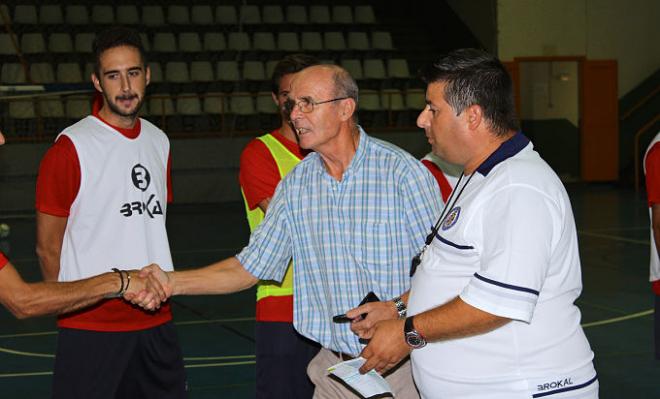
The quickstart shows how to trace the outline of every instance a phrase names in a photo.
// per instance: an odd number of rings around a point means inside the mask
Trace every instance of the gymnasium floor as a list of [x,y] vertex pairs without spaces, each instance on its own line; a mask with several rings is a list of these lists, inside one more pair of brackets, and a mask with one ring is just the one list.
[[[572,199],[580,240],[584,290],[578,303],[583,313],[583,324],[596,356],[595,360],[601,386],[600,398],[660,398],[660,362],[652,359],[652,299],[648,277],[648,215],[643,195],[605,185],[569,185],[568,189]],[[232,296],[175,298],[174,311],[186,364],[191,398],[249,398],[254,396],[254,292],[250,291]],[[53,317],[16,322],[6,310],[0,309],[0,397],[28,399],[49,397],[55,337]],[[201,265],[233,254],[247,241],[247,228],[240,202],[210,206],[171,206],[168,216],[168,229],[176,266],[180,268]],[[0,249],[8,253],[23,275],[32,280],[39,279],[38,266],[34,254],[34,219],[29,215],[0,215],[0,222],[10,223],[12,230],[10,237],[0,242]]]

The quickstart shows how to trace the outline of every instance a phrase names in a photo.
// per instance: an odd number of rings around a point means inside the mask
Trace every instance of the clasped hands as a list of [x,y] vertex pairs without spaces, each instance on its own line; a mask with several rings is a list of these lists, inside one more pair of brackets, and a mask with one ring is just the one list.
[[[352,319],[351,330],[362,339],[370,341],[359,355],[367,360],[359,370],[363,374],[373,369],[381,374],[385,373],[400,363],[402,359],[409,355],[411,349],[405,341],[403,332],[404,320],[398,318],[398,313],[392,301],[370,302],[348,311],[345,315]],[[367,312],[367,316],[363,319],[360,315]]]
[[164,271],[156,264],[151,264],[138,271],[131,271],[131,283],[123,296],[125,300],[146,310],[157,310],[172,294],[172,283],[168,274]]

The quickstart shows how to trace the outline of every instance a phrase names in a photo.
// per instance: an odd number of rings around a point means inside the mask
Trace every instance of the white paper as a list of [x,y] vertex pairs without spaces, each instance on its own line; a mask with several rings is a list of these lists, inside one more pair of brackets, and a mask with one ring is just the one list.
[[389,394],[393,396],[391,393],[391,389],[388,383],[382,376],[372,369],[367,374],[359,374],[359,368],[365,363],[366,359],[359,357],[354,359],[338,363],[328,369],[329,373],[334,375],[339,378],[365,398],[369,398],[376,395]]

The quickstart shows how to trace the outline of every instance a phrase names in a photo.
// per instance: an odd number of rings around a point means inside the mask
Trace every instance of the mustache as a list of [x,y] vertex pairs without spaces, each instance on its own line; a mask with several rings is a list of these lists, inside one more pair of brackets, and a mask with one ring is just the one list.
[[125,94],[127,95],[123,95],[117,96],[114,98],[117,100],[131,100],[135,98],[138,98],[137,94]]

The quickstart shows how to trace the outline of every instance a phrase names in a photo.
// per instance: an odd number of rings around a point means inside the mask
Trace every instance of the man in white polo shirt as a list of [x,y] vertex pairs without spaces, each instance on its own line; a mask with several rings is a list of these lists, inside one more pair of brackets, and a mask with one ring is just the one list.
[[[353,324],[353,328],[360,336],[372,339],[362,353],[367,360],[361,372],[373,368],[382,373],[410,352],[415,380],[423,398],[598,398],[598,380],[592,363],[593,353],[580,325],[580,312],[574,304],[582,289],[576,229],[569,199],[559,178],[534,150],[528,139],[519,131],[514,109],[511,80],[502,64],[494,57],[480,50],[461,49],[442,57],[425,72],[427,105],[418,118],[418,125],[435,138],[437,154],[450,162],[464,166],[464,172],[428,238],[418,266],[412,268],[411,290],[404,297],[408,306],[408,319],[383,320],[375,325],[367,319]],[[364,305],[347,314],[352,316],[386,304]]]

